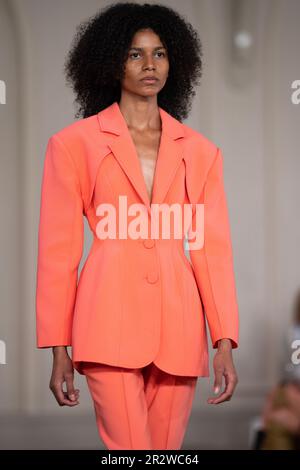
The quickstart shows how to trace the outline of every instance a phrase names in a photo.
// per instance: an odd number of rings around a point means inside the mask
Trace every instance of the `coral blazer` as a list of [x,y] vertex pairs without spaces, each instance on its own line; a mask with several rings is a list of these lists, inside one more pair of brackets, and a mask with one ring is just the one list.
[[[230,338],[234,349],[238,346],[238,312],[229,221],[223,178],[223,159],[221,150],[203,135],[176,119],[159,107],[162,124],[162,130],[153,183],[153,195],[150,201],[136,148],[118,103],[115,102],[96,114],[74,122],[55,133],[49,138],[46,150],[41,190],[36,287],[36,318],[37,348],[43,348],[58,345],[72,346],[72,360],[75,369],[82,375],[81,361],[91,361],[129,368],[142,368],[152,361],[161,369],[173,374],[192,376],[209,376],[208,347],[206,325],[207,320],[213,349],[220,338]],[[126,196],[128,206],[137,203],[143,206],[150,222],[152,217],[151,204],[183,205],[190,204],[193,209],[193,222],[196,216],[195,204],[204,204],[204,244],[200,248],[189,250],[190,262],[184,252],[185,234],[179,238],[173,237],[120,238],[99,239],[96,228],[101,218],[96,214],[98,205],[106,203],[114,206],[119,216],[119,195]],[[84,231],[84,215],[94,239],[78,280],[78,267],[83,253]]]

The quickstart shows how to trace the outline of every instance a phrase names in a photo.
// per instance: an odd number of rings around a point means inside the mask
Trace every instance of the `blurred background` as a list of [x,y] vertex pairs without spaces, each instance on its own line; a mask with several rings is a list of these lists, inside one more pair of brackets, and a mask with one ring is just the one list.
[[[213,368],[210,378],[199,378],[191,417],[183,449],[252,449],[257,431],[262,425],[261,417],[267,397],[288,371],[295,379],[291,357],[293,352],[291,338],[297,338],[289,333],[295,324],[295,306],[300,284],[299,242],[300,162],[299,145],[300,123],[300,75],[299,47],[300,41],[300,0],[163,0],[159,3],[174,7],[196,27],[203,43],[204,61],[203,79],[194,101],[192,113],[186,123],[212,140],[222,148],[224,157],[224,175],[229,207],[240,318],[240,346],[232,352],[240,380],[232,401],[215,406],[206,405],[206,401],[213,391]],[[45,148],[49,136],[74,120],[74,95],[66,86],[63,74],[63,63],[78,24],[111,2],[95,0],[0,0],[0,194],[1,216],[0,246],[1,254],[0,293],[0,449],[101,449],[95,421],[93,406],[84,377],[76,373],[75,384],[80,390],[80,405],[74,408],[59,407],[49,387],[52,364],[52,349],[37,350],[36,345],[35,320],[35,286],[40,189]],[[91,241],[86,227],[85,253],[80,265],[81,270]]]

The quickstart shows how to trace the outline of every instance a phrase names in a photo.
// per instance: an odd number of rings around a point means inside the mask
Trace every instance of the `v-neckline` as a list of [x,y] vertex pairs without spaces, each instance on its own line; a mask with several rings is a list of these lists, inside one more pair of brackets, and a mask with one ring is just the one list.
[[151,207],[151,205],[153,201],[153,197],[155,180],[157,169],[158,160],[160,152],[161,143],[162,135],[162,130],[161,132],[159,142],[158,149],[156,157],[153,175],[151,187],[151,195],[149,196],[147,188],[146,180],[143,173],[142,164],[138,154],[137,148],[129,129],[128,130],[135,150],[136,158],[138,159],[139,165],[140,170],[144,184],[148,198],[149,203]]
[[158,149],[156,159],[153,177],[152,182],[151,197],[149,197],[146,181],[143,173],[142,166],[138,153],[137,148],[132,136],[125,118],[122,113],[120,107],[119,108],[122,116],[127,129],[127,132],[133,148],[135,153],[136,158],[138,162],[139,168],[140,173],[144,184],[145,190],[150,207],[151,207],[154,197],[153,199],[155,188],[155,183],[156,179],[158,162],[161,152],[162,141],[164,129],[164,125],[160,109],[158,106],[161,122],[161,131]]

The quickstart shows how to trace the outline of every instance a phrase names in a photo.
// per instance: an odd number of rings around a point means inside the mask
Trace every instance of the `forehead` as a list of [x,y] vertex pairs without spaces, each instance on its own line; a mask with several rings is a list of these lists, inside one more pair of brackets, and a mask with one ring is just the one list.
[[136,32],[133,37],[131,43],[131,47],[148,48],[160,48],[164,47],[163,43],[160,38],[153,30],[149,29],[144,29]]

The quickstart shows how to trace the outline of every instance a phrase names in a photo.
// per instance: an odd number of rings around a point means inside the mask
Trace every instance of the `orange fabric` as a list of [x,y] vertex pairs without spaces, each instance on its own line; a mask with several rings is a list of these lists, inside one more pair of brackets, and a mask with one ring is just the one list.
[[[161,369],[172,374],[187,376],[209,376],[207,336],[205,318],[208,322],[213,348],[217,347],[217,339],[230,338],[234,348],[238,346],[238,307],[236,294],[229,220],[223,178],[223,157],[219,148],[201,134],[177,120],[161,108],[162,132],[153,185],[153,196],[150,202],[136,149],[117,101],[95,115],[76,121],[55,133],[49,139],[46,151],[41,191],[36,297],[37,348],[59,345],[71,345],[74,367],[82,374],[80,361],[90,361],[131,368],[143,367],[153,361]],[[95,211],[100,203],[111,203],[119,216],[119,195],[126,195],[128,204],[142,203],[151,220],[151,203],[166,204],[204,204],[204,247],[190,251],[191,264],[184,254],[183,238],[177,239],[173,236],[166,240],[160,235],[158,239],[99,239],[96,232],[99,218]],[[92,245],[78,280],[78,266],[83,252],[84,230],[83,215],[87,218],[93,237]]]
[[115,450],[138,450],[160,450],[164,449],[173,450],[180,449],[184,438],[192,408],[192,404],[196,389],[197,377],[183,377],[171,375],[160,370],[153,363],[141,369],[128,369],[86,362],[82,364],[82,369],[85,375],[94,405],[98,433],[106,449]]

